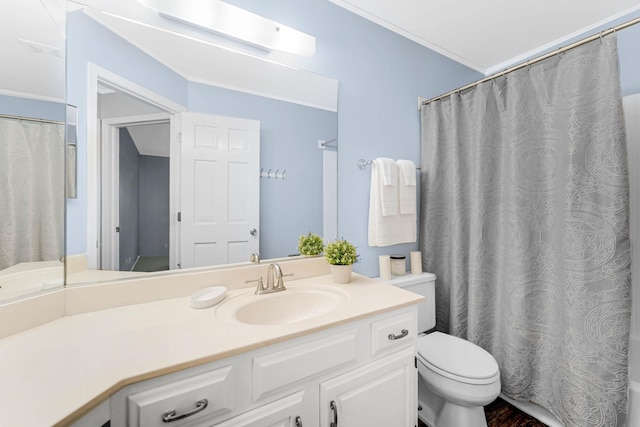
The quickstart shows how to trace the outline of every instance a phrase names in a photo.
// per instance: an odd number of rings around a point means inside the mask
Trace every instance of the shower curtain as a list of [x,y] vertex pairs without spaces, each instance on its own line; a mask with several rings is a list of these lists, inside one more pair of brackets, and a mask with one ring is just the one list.
[[428,270],[437,274],[437,328],[480,345],[496,357],[501,371],[502,392],[513,399],[534,402],[551,411],[567,426],[624,426],[626,421],[628,352],[630,320],[630,251],[628,209],[629,204],[627,162],[617,60],[615,33],[470,89],[422,107],[422,190],[421,247]]
[[65,160],[64,147],[64,125],[43,123],[32,121],[0,118],[0,270],[22,262],[57,260],[63,255],[64,245],[64,164]]

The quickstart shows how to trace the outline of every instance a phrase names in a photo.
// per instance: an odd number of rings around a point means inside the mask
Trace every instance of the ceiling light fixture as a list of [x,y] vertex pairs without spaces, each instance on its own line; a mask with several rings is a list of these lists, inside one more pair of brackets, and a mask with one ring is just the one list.
[[147,7],[157,10],[161,16],[191,25],[270,51],[281,51],[306,56],[311,56],[315,54],[315,37],[270,20],[241,8],[231,5],[219,0],[188,0],[184,1],[168,0],[137,0]]

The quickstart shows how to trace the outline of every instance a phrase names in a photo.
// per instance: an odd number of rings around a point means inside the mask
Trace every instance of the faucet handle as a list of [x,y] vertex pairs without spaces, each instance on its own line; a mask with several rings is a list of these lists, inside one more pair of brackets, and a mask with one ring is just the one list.
[[262,276],[258,279],[258,283],[256,289],[256,293],[259,293],[264,291],[265,289]]
[[265,289],[262,276],[261,275],[258,279],[252,280],[246,280],[245,283],[252,283],[257,282],[257,286],[256,289],[255,294],[263,293],[265,290]]

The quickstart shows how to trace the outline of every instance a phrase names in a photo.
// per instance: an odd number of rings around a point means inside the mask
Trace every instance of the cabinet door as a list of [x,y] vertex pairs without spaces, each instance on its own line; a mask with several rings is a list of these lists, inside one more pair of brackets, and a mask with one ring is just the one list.
[[303,427],[302,415],[303,411],[303,392],[299,392],[260,407],[240,415],[221,423],[214,425],[217,427]]
[[414,427],[417,423],[417,372],[415,368],[414,349],[408,348],[322,383],[320,387],[320,427]]

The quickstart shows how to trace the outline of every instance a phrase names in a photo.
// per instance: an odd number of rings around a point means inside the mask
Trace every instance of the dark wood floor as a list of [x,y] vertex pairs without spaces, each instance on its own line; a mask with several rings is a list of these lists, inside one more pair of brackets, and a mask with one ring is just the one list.
[[[521,411],[502,399],[498,398],[492,403],[485,407],[485,414],[488,426],[489,427],[548,427],[543,423]],[[419,422],[419,427],[427,427],[424,423]]]

